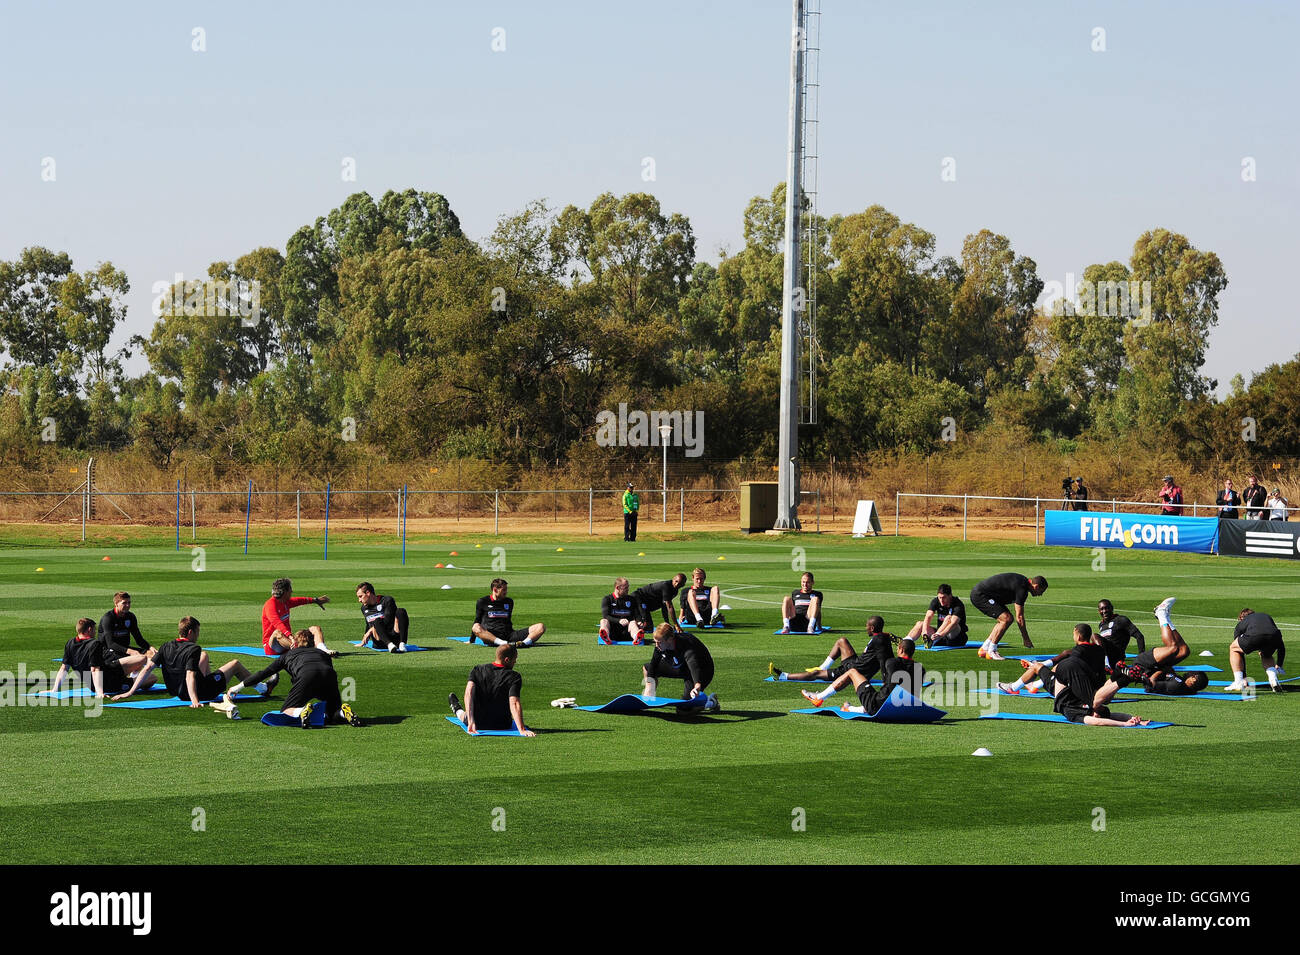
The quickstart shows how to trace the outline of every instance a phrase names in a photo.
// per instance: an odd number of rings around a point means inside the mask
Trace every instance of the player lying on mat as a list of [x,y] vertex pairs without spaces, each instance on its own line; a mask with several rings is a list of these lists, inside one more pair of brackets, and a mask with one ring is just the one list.
[[286,716],[299,717],[303,728],[309,728],[315,700],[322,700],[326,708],[326,723],[345,722],[353,726],[362,726],[361,722],[349,704],[342,701],[338,678],[330,656],[314,645],[314,636],[309,629],[300,629],[294,633],[294,646],[256,674],[248,675],[228,691],[225,701],[233,703],[233,697],[249,682],[256,682],[278,677],[281,670],[288,671],[292,682],[289,693],[281,710]]
[[603,643],[610,644],[617,640],[630,640],[637,645],[644,643],[644,630],[638,605],[636,599],[629,594],[629,580],[625,577],[617,577],[614,583],[613,591],[603,597],[601,608],[601,618],[599,626],[599,637]]
[[[1046,689],[1054,698],[1054,710],[1071,722],[1094,726],[1116,727],[1146,725],[1149,721],[1134,715],[1110,711],[1108,704],[1115,691],[1105,672],[1105,648],[1093,642],[1090,624],[1080,623],[1074,629],[1075,648],[1056,665],[1038,664],[1031,668],[1035,677],[1041,675]],[[999,684],[999,688],[1006,688],[1007,684]]]
[[[859,672],[868,680],[879,672],[883,672],[886,663],[893,658],[893,645],[898,638],[884,631],[884,620],[878,614],[867,619],[866,629],[867,643],[862,653],[858,655],[847,638],[839,637],[821,666],[800,673],[786,674],[769,662],[769,673],[778,681],[829,680],[831,685],[815,694],[801,691],[803,696],[818,706],[851,682],[850,672]],[[842,662],[837,666],[833,665],[838,658]]]
[[1117,663],[1111,667],[1113,688],[1107,687],[1111,698],[1120,689],[1132,682],[1137,682],[1150,691],[1166,695],[1193,695],[1208,686],[1208,678],[1204,672],[1191,673],[1184,677],[1175,673],[1175,665],[1190,656],[1190,649],[1179,632],[1173,625],[1170,611],[1177,598],[1169,597],[1156,608],[1156,615],[1161,627],[1162,645],[1139,653],[1131,663]]

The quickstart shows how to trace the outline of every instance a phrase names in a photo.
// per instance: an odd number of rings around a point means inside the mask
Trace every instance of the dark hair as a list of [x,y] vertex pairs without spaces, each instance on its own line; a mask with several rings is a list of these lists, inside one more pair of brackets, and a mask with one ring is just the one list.
[[357,585],[356,590],[365,592],[371,594],[375,593],[373,585],[369,581],[364,581]]
[[1208,684],[1208,676],[1203,672],[1192,672],[1184,681],[1185,685],[1191,687],[1195,684],[1194,689],[1198,691],[1205,688]]
[[1114,610],[1113,604],[1110,600],[1105,598],[1101,598],[1098,602],[1099,607],[1104,606],[1109,612]]
[[508,585],[506,580],[502,578],[494,578],[490,584],[490,589],[495,590]]
[[950,584],[946,583],[941,583],[938,587],[938,594],[949,596],[952,596],[952,589]]
[[495,655],[496,661],[503,664],[509,661],[517,660],[518,652],[517,648],[506,645],[500,645],[496,647]]
[[279,578],[272,582],[271,593],[272,597],[278,599],[283,597],[292,590],[292,584],[290,578]]
[[1090,640],[1092,636],[1092,627],[1087,623],[1079,623],[1075,625],[1074,630],[1076,634],[1086,640]]
[[867,631],[872,634],[878,634],[883,631],[884,623],[883,618],[878,615],[873,615],[867,619]]
[[183,638],[200,627],[200,622],[197,618],[190,616],[185,616],[178,622],[178,636]]
[[1032,578],[1031,583],[1041,591],[1045,591],[1047,589],[1048,585],[1046,578],[1040,575]]
[[1240,612],[1238,618],[1239,622],[1249,615],[1253,614],[1255,611],[1250,608],[1243,608]]
[[76,626],[76,632],[79,634],[87,633],[95,629],[96,625],[95,621],[90,618],[80,618]]
[[131,599],[129,593],[122,591],[114,594],[114,603],[116,603],[123,599]]

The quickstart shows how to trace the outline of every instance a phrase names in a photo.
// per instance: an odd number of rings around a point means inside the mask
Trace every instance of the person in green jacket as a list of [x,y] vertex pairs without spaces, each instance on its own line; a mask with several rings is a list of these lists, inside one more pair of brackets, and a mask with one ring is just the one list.
[[624,540],[628,542],[635,542],[636,538],[638,514],[639,510],[639,497],[633,489],[633,484],[629,482],[622,499],[624,518]]

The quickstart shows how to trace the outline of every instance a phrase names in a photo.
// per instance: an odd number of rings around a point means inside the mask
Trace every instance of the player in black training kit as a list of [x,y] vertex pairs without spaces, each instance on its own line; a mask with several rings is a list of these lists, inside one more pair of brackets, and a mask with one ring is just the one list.
[[1111,601],[1107,599],[1100,599],[1097,606],[1100,619],[1096,635],[1107,652],[1107,658],[1112,665],[1121,662],[1125,659],[1130,641],[1136,640],[1138,653],[1144,652],[1146,648],[1144,634],[1127,616],[1116,614]]
[[996,621],[990,634],[978,651],[978,657],[994,660],[1005,659],[998,653],[998,644],[1012,621],[1013,616],[1007,605],[1015,605],[1014,619],[1020,630],[1024,647],[1030,649],[1034,646],[1029,636],[1024,615],[1024,606],[1029,595],[1039,596],[1049,587],[1045,577],[1037,576],[1031,579],[1016,573],[1003,573],[986,578],[975,585],[970,594],[971,605]]
[[1245,675],[1245,656],[1253,652],[1259,651],[1271,688],[1276,692],[1280,691],[1278,676],[1284,673],[1285,648],[1281,632],[1271,615],[1246,608],[1240,612],[1230,648],[1230,659],[1235,681],[1224,692],[1238,692],[1246,688],[1247,683]]
[[525,628],[513,629],[512,619],[514,600],[507,596],[508,582],[501,578],[495,578],[490,585],[490,594],[479,599],[476,604],[476,614],[469,642],[473,643],[476,638],[488,645],[532,646],[545,631],[545,625],[539,622]]
[[684,597],[681,617],[679,623],[684,624],[691,623],[700,627],[724,623],[719,611],[720,599],[720,588],[716,585],[707,585],[706,580],[706,573],[703,568],[697,567],[692,570],[691,584],[687,589]]
[[499,645],[496,649],[496,659],[494,663],[478,665],[471,670],[465,690],[465,701],[463,707],[454,692],[449,695],[448,702],[454,716],[464,724],[471,734],[482,730],[507,730],[514,726],[521,736],[533,737],[537,734],[524,723],[521,700],[522,678],[514,669],[517,658],[517,648]]
[[[653,634],[655,650],[649,663],[642,667],[646,697],[655,697],[659,677],[678,678],[684,680],[684,698],[694,699],[704,691],[714,677],[714,663],[708,650],[696,635],[674,631],[669,623],[658,625]],[[708,694],[705,710],[715,711],[720,709],[717,695]]]
[[141,635],[136,616],[131,612],[131,596],[125,592],[119,592],[114,595],[114,608],[103,615],[98,624],[98,638],[107,648],[115,651],[119,657],[131,654],[130,641],[133,637],[141,653],[147,652],[152,645]]
[[[899,686],[919,703],[926,673],[920,663],[914,660],[915,644],[911,638],[904,638],[899,645],[899,655],[886,661],[882,674],[882,688],[875,690],[861,671],[849,671],[849,677],[860,702],[856,705],[846,703],[841,705],[841,711],[874,715],[891,695],[895,686]],[[910,701],[905,705],[916,705]]]
[[214,672],[210,666],[207,652],[199,646],[200,624],[197,618],[186,616],[179,621],[177,638],[151,650],[145,663],[128,691],[111,698],[115,702],[130,698],[150,676],[155,668],[161,667],[167,691],[179,699],[189,699],[191,708],[199,708],[206,702],[211,703],[214,708],[228,710],[234,705],[227,701],[221,701],[230,674],[246,681],[250,673],[239,660],[231,660]]
[[810,572],[804,572],[801,577],[801,584],[799,589],[792,592],[790,596],[783,599],[782,606],[783,625],[780,633],[789,633],[793,631],[815,633],[823,628],[822,622],[823,596],[820,591],[813,589],[814,575]]
[[397,607],[394,598],[376,594],[370,582],[363,582],[356,587],[356,594],[366,627],[360,646],[372,646],[377,649],[385,647],[391,652],[405,652],[409,631],[409,617],[406,610]]
[[1183,678],[1175,672],[1176,664],[1190,656],[1190,649],[1172,622],[1170,612],[1177,598],[1170,597],[1157,606],[1155,613],[1161,628],[1162,645],[1139,653],[1131,663],[1118,663],[1111,666],[1111,678],[1098,698],[1107,703],[1121,688],[1132,682],[1138,682],[1152,692],[1164,695],[1193,695],[1208,686],[1208,677],[1202,672],[1194,672]]
[[314,635],[311,630],[304,629],[294,632],[294,645],[257,674],[249,675],[229,689],[224,699],[233,705],[233,699],[243,688],[245,683],[263,681],[278,674],[283,670],[289,673],[292,683],[289,693],[281,710],[287,716],[298,717],[303,728],[311,728],[311,716],[315,708],[314,700],[322,700],[326,709],[326,722],[344,722],[358,727],[363,725],[349,704],[342,701],[338,678],[330,656],[314,645]]
[[[65,645],[61,666],[52,684],[51,693],[57,693],[69,671],[78,673],[84,684],[91,687],[95,697],[100,698],[107,693],[120,693],[127,683],[126,667],[133,673],[147,661],[143,654],[129,654],[119,657],[115,651],[108,649],[102,641],[95,638],[95,622],[89,618],[81,618],[77,624],[75,636]],[[149,683],[154,682],[150,676]]]
[[654,625],[654,615],[656,611],[662,611],[664,622],[679,630],[678,615],[673,602],[688,579],[684,573],[677,573],[669,580],[662,580],[640,587],[632,595],[637,602],[639,615],[643,629],[648,629]]
[[999,689],[1015,694],[1024,683],[1041,677],[1046,690],[1053,695],[1055,711],[1071,722],[1097,726],[1121,727],[1143,724],[1150,722],[1134,715],[1109,711],[1108,705],[1118,687],[1106,677],[1106,648],[1094,639],[1090,625],[1082,623],[1075,625],[1073,633],[1075,647],[1060,656],[1054,667],[1052,661],[1031,664],[1022,678],[1013,684],[999,683]]
[[616,640],[630,639],[636,645],[641,645],[644,641],[644,633],[638,601],[629,594],[629,583],[626,577],[619,577],[615,580],[612,593],[605,595],[602,601],[599,629],[599,637],[603,644],[611,644]]
[[931,600],[924,619],[915,624],[905,639],[922,640],[927,648],[938,646],[965,646],[968,631],[964,603],[953,594],[951,586],[943,582],[938,588],[936,597]]
[[[857,653],[847,638],[839,637],[821,666],[803,672],[787,674],[769,662],[768,672],[778,681],[823,680],[830,681],[830,686],[814,694],[801,690],[802,695],[816,706],[821,706],[825,700],[855,680],[852,673],[857,673],[869,680],[878,672],[883,672],[889,660],[893,658],[893,644],[898,643],[898,638],[884,631],[883,617],[874,614],[866,623],[867,645],[861,654]],[[837,666],[833,666],[836,659],[842,662]]]

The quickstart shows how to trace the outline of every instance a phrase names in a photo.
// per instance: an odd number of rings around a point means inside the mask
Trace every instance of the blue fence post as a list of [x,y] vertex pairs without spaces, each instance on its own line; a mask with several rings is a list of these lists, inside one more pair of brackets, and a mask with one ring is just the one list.
[[325,512],[324,535],[324,560],[328,560],[328,537],[329,515],[331,486],[328,481],[325,496]]
[[246,508],[246,524],[244,548],[244,554],[246,555],[248,551],[249,537],[249,526],[251,514],[251,503],[253,488],[253,483],[250,479],[249,483]]

